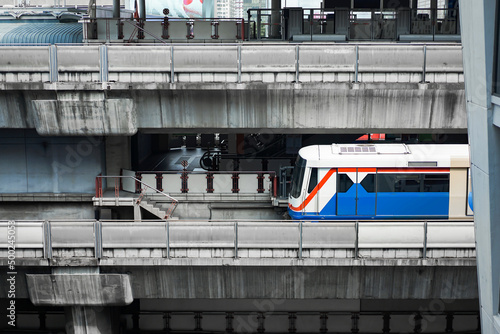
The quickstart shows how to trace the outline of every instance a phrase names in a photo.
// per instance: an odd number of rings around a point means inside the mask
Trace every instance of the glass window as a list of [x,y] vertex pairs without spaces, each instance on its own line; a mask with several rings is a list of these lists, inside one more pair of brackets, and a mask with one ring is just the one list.
[[306,160],[298,156],[295,165],[292,178],[292,186],[291,191],[290,193],[291,197],[298,198],[300,195],[303,182],[304,174],[305,170]]
[[338,174],[337,188],[337,192],[340,193],[344,193],[348,191],[349,189],[353,184],[353,183],[347,174]]
[[375,191],[375,174],[369,174],[365,176],[365,178],[361,181],[361,185],[367,192],[371,193],[374,193]]
[[318,168],[312,168],[311,171],[310,176],[308,189],[308,193],[311,193],[314,189],[316,186],[318,182]]
[[420,185],[420,174],[378,174],[377,181],[377,192],[421,192]]
[[449,192],[449,174],[427,174],[423,175],[424,180],[423,181],[423,191],[428,192]]

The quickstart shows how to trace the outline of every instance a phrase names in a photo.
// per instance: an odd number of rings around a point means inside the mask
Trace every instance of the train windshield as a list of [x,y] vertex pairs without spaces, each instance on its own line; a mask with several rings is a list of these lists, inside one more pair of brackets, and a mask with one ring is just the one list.
[[292,182],[291,191],[290,193],[291,197],[298,198],[300,195],[302,187],[303,182],[306,163],[306,160],[299,156],[298,155],[295,165],[292,178]]

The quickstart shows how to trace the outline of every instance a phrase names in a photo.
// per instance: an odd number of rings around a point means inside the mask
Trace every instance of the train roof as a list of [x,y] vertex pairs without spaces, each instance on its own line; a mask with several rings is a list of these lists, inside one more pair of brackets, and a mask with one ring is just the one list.
[[440,167],[444,168],[455,167],[469,167],[469,146],[465,144],[351,144],[334,144],[330,145],[316,145],[304,147],[299,150],[299,155],[307,161],[308,166],[317,167],[418,167]]

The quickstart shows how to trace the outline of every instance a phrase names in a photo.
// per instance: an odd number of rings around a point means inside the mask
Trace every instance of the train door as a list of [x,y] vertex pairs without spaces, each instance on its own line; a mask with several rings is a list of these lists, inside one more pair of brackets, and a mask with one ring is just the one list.
[[357,168],[339,168],[337,175],[337,216],[352,216],[356,215],[357,181]]
[[337,187],[337,216],[375,216],[376,199],[375,184],[375,168],[338,168]]

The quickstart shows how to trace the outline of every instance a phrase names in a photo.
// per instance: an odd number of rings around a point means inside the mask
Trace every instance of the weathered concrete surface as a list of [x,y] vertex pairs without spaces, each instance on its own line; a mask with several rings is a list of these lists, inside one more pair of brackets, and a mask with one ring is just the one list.
[[[0,128],[35,128],[40,135],[131,135],[138,129],[151,132],[188,131],[209,131],[213,130],[230,133],[252,132],[308,133],[379,132],[393,133],[466,132],[467,123],[463,83],[366,83],[356,84],[335,82],[325,83],[195,83],[170,83],[132,84],[109,83],[109,90],[101,84],[73,84],[47,85],[44,91],[4,91],[0,93]],[[69,89],[79,91],[78,97],[67,97]]]
[[[297,299],[319,298],[346,299],[477,299],[478,293],[475,267],[414,267],[410,266],[396,267],[303,267],[299,266],[291,267],[257,267],[223,266],[219,267],[185,266],[175,267],[159,266],[149,267],[127,267],[130,273],[134,298],[274,298]],[[103,272],[119,272],[123,269],[112,267],[100,267]]]
[[33,105],[38,123],[36,128],[39,135],[70,135],[74,134],[85,135],[134,135],[137,131],[137,124],[134,105],[133,101],[126,99],[102,99],[95,101],[88,101],[72,100],[68,101],[52,100],[34,100]]
[[93,306],[113,306],[126,305],[130,304],[133,300],[129,276],[124,274],[85,274],[37,275],[27,274],[27,286],[30,298],[33,304],[37,306],[51,305],[52,306],[74,306],[78,305]]

